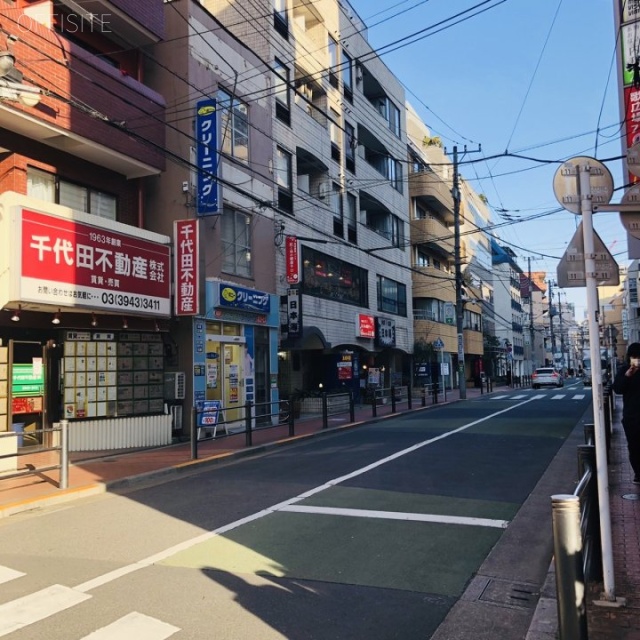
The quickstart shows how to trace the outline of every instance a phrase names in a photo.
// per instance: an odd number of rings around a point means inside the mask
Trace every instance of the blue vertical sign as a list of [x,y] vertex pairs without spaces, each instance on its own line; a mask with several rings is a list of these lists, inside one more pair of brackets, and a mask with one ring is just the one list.
[[219,213],[218,201],[219,197],[217,175],[217,123],[216,102],[214,98],[197,102],[196,117],[197,163],[198,174],[197,179],[197,215],[202,216],[214,215]]

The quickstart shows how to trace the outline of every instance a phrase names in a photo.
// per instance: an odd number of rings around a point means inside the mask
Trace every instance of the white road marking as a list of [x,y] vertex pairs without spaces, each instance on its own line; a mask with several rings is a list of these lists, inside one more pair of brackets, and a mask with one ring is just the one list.
[[572,398],[572,399],[577,400],[583,399],[585,398],[585,394],[575,394]]
[[509,412],[534,400],[536,396],[531,396],[528,400],[518,403],[452,430],[411,446],[350,473],[329,481],[324,484],[251,515],[185,541],[129,565],[124,566],[78,585],[75,589],[83,593],[90,591],[141,569],[145,568],[162,561],[178,553],[246,524],[281,510],[300,501],[399,458],[434,443],[457,434],[497,416]]
[[553,400],[557,400],[562,399],[564,398],[566,394],[557,394],[553,396],[551,396],[552,401]]
[[527,396],[527,394],[520,394],[518,395],[513,396],[510,398],[515,400],[518,399],[526,398]]
[[451,524],[499,528],[505,529],[508,525],[508,521],[471,517],[395,512],[359,509],[319,507],[298,505],[284,506],[280,511],[314,514],[383,519]]
[[156,619],[137,612],[132,612],[113,623],[96,631],[85,637],[81,640],[122,640],[128,638],[139,640],[165,640],[180,630],[180,629]]
[[508,395],[501,395],[497,396],[495,396],[491,399],[505,399],[509,397]]
[[6,603],[0,606],[0,636],[4,636],[74,606],[91,598],[92,596],[61,585],[54,585],[45,589]]
[[535,395],[533,399],[536,400],[544,399],[546,396],[547,395],[542,395],[539,394]]
[[0,565],[0,584],[8,582],[14,579],[16,579],[25,575],[25,573],[6,567]]

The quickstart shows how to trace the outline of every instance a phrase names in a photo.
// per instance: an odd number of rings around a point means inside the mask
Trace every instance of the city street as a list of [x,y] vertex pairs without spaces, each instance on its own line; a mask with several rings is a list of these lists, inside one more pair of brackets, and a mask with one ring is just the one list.
[[170,483],[149,486],[120,495],[105,495],[0,520],[0,636],[18,640],[68,640],[253,639],[454,638],[462,638],[514,640],[524,637],[551,559],[550,494],[572,492],[577,473],[573,443],[591,403],[591,390],[572,380],[563,389],[510,389],[471,400],[407,414],[215,467]]

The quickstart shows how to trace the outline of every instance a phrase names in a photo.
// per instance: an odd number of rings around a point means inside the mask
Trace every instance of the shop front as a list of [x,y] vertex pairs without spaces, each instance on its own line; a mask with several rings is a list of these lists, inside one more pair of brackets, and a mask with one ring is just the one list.
[[43,443],[39,429],[47,428],[63,419],[69,420],[69,450],[104,450],[171,443],[171,417],[165,413],[164,390],[165,354],[164,333],[170,313],[170,238],[154,233],[8,192],[0,195],[0,351],[0,430],[21,431],[18,446]]
[[226,424],[231,428],[244,428],[245,404],[250,401],[253,405],[252,414],[257,425],[271,423],[277,419],[277,406],[278,396],[277,379],[278,307],[273,294],[243,287],[236,284],[215,279],[206,279],[206,301],[207,317],[194,319],[194,402],[196,406],[205,401],[217,401]]

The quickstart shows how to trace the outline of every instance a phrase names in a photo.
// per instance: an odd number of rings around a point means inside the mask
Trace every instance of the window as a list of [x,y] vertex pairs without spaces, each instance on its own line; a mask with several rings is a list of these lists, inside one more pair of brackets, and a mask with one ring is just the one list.
[[344,216],[340,185],[336,183],[332,183],[331,202],[330,204],[333,215],[333,234],[341,238],[344,238]]
[[344,49],[342,51],[342,60],[343,58],[342,69],[343,91],[346,99],[353,103],[353,63],[352,58],[348,55]]
[[248,111],[247,106],[235,97],[223,90],[219,90],[217,96],[218,112],[220,113],[222,142],[221,147],[222,152],[245,162],[248,162]]
[[401,162],[392,158],[389,158],[389,177],[391,184],[399,193],[403,193],[403,168]]
[[388,101],[389,109],[388,108],[389,127],[394,134],[399,137],[401,132],[400,123],[400,111],[397,106],[390,101]]
[[420,267],[430,267],[430,259],[428,255],[421,251],[417,250],[415,266]]
[[225,272],[244,277],[251,277],[252,273],[251,266],[251,217],[245,214],[231,209],[225,208],[222,215],[222,238],[223,260],[222,268]]
[[289,32],[288,25],[288,18],[287,13],[286,0],[274,0],[273,4],[274,8],[274,27],[276,31],[286,39],[288,39]]
[[331,145],[331,156],[333,160],[340,162],[341,156],[341,134],[342,132],[340,126],[340,114],[334,110],[330,108],[330,120],[329,125]]
[[277,146],[276,155],[276,166],[275,170],[276,182],[278,189],[278,208],[287,213],[292,213],[293,209],[292,188],[292,174],[291,169],[292,165],[291,154],[282,148]]
[[38,199],[63,205],[73,209],[113,220],[117,219],[117,200],[115,196],[89,187],[67,181],[52,174],[30,167],[27,170],[27,195]]
[[338,69],[339,62],[338,55],[338,44],[329,34],[328,39],[329,72],[329,81],[332,86],[336,88],[339,86]]
[[368,306],[367,284],[368,276],[367,271],[351,264],[309,248],[303,245],[302,249],[303,277],[302,292],[307,295],[359,306]]
[[357,244],[357,199],[355,195],[351,194],[347,194],[346,199],[347,206],[346,207],[347,231],[347,238],[349,242]]
[[288,125],[290,124],[290,94],[289,90],[290,78],[290,73],[288,68],[281,62],[277,59],[274,60],[274,93],[276,101],[276,117]]
[[378,307],[379,311],[402,316],[407,316],[406,290],[406,286],[383,276],[378,276],[377,285]]
[[345,121],[345,159],[346,169],[355,174],[355,154],[357,146],[357,141],[354,127]]
[[397,217],[392,215],[391,218],[391,237],[390,239],[393,246],[400,248],[404,248],[404,242],[403,223],[401,219]]

